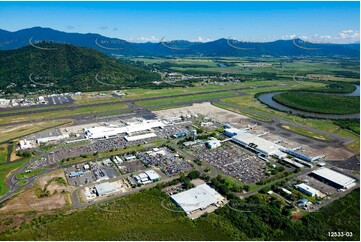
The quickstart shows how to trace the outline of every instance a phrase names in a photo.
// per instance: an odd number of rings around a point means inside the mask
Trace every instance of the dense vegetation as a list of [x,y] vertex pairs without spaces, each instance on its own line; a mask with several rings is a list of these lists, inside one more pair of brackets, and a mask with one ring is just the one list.
[[339,119],[334,121],[335,124],[340,126],[341,128],[348,129],[358,134],[360,134],[360,120],[358,119]]
[[273,100],[277,102],[295,109],[317,113],[330,114],[347,114],[358,113],[360,104],[360,98],[355,96],[345,96],[325,94],[321,94],[300,92],[285,92],[273,96]]
[[[161,192],[162,185],[159,187],[105,202],[97,206],[93,206],[66,214],[62,214],[36,217],[31,223],[23,224],[21,228],[8,231],[0,235],[0,240],[255,240],[331,240],[335,239],[352,240],[359,241],[359,205],[360,193],[359,189],[312,214],[307,215],[297,222],[290,219],[291,207],[275,197],[261,194],[255,195],[242,200],[238,198],[231,199],[230,204],[194,221],[189,220],[170,200],[168,196]],[[352,237],[335,238],[327,236],[329,231],[352,232]]]
[[8,93],[27,93],[42,90],[47,90],[61,92],[90,91],[98,90],[119,89],[129,87],[143,87],[152,82],[161,80],[158,74],[143,69],[126,64],[92,49],[62,44],[48,44],[44,43],[36,45],[42,48],[46,48],[47,50],[38,49],[31,46],[24,47],[20,49],[5,51],[0,51],[0,89]]

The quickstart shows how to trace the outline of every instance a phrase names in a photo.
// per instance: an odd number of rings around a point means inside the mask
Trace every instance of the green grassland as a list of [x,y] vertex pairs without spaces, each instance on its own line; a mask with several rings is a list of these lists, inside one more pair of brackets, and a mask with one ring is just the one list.
[[299,110],[317,113],[328,114],[350,114],[359,112],[360,102],[360,97],[346,96],[334,95],[299,92],[285,92],[273,96],[273,100],[277,102],[292,108]]
[[201,94],[189,96],[183,96],[170,98],[158,99],[144,101],[136,102],[137,105],[144,106],[151,106],[166,105],[170,105],[176,103],[192,101],[196,101],[200,100],[218,98],[222,98],[231,96],[235,96],[236,94],[232,92],[216,92],[218,93],[213,93]]
[[14,162],[9,164],[1,165],[0,166],[0,196],[6,194],[8,190],[8,184],[6,184],[6,178],[11,171],[13,171],[18,168],[25,164],[25,163],[29,161],[29,160],[27,157],[26,159],[22,159],[21,161]]
[[[178,240],[296,240],[352,240],[359,241],[360,191],[358,189],[316,212],[305,215],[300,221],[292,221],[290,217],[290,209],[283,201],[271,196],[258,194],[246,198],[242,200],[237,198],[231,200],[231,204],[223,207],[210,214],[193,221],[189,219],[181,212],[173,212],[169,210],[180,211],[171,201],[169,197],[156,188],[145,190],[126,196],[70,212],[59,212],[55,215],[36,216],[30,223],[24,224],[19,228],[6,231],[0,234],[0,240]],[[352,232],[353,236],[345,238],[331,238],[327,233],[331,231]]]
[[6,144],[2,144],[1,146],[0,144],[0,164],[3,163],[5,163],[7,158],[8,152],[8,146]]
[[161,206],[162,201],[166,199],[167,204],[171,203],[169,197],[162,195],[159,191],[154,190],[150,191],[146,191],[110,201],[99,205],[101,209],[109,210],[114,212],[106,212],[94,206],[86,208],[67,214],[59,214],[56,216],[45,216],[39,217],[32,222],[16,232],[0,235],[0,240],[232,240],[231,236],[221,228],[217,227],[206,221],[202,220],[195,222],[191,221],[181,214],[172,212],[165,209]]

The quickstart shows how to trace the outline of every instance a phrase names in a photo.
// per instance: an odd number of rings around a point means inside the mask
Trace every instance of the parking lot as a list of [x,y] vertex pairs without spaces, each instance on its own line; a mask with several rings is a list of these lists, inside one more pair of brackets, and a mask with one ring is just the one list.
[[145,164],[159,167],[167,176],[171,176],[184,172],[191,171],[192,167],[186,160],[182,158],[177,154],[173,152],[169,149],[165,147],[161,147],[163,148],[155,148],[146,152],[143,152],[139,154],[140,158],[141,161]]
[[223,143],[222,142],[222,146],[215,149],[210,149],[206,148],[204,144],[199,144],[189,147],[193,152],[196,157],[214,166],[221,171],[226,174],[234,177],[243,182],[248,184],[256,182],[264,178],[267,171],[267,167],[265,161],[261,160],[254,154],[231,142]]
[[49,96],[45,97],[46,100],[49,105],[54,105],[69,104],[73,102],[73,100],[70,95],[56,95],[52,96]]

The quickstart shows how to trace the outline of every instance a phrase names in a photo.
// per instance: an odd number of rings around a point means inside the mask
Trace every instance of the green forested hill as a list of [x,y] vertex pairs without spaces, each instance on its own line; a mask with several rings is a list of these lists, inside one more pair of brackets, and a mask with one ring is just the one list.
[[21,93],[26,93],[30,91],[37,91],[43,89],[62,92],[79,91],[87,91],[115,89],[144,85],[160,79],[159,75],[146,70],[123,63],[104,54],[92,49],[64,44],[43,43],[35,45],[39,48],[28,46],[16,50],[0,51],[0,89],[8,93],[20,92]]

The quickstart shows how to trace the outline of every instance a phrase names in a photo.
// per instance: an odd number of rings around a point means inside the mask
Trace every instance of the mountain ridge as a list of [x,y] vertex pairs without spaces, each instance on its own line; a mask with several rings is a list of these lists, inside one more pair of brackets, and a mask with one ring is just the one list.
[[33,27],[12,32],[0,29],[0,50],[8,50],[20,48],[33,43],[30,41],[52,41],[56,43],[67,43],[78,46],[92,48],[109,55],[114,54],[126,56],[157,56],[161,57],[168,56],[207,56],[211,57],[230,56],[240,57],[245,56],[260,56],[264,55],[279,56],[336,56],[359,57],[360,45],[356,43],[350,44],[315,44],[298,39],[288,40],[277,40],[269,42],[245,42],[222,38],[213,41],[205,42],[195,42],[184,40],[178,40],[140,43],[130,42],[122,39],[106,37],[96,33],[72,33],[55,30],[51,28]]

